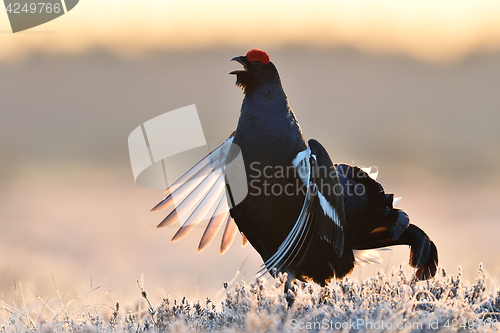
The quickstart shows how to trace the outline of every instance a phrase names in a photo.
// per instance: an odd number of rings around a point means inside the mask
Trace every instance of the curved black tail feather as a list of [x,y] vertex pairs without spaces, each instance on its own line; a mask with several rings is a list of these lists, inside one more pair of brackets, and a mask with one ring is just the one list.
[[434,243],[429,239],[430,251],[429,256],[426,262],[416,270],[415,276],[417,280],[426,280],[430,279],[436,275],[438,264],[438,256],[437,249]]

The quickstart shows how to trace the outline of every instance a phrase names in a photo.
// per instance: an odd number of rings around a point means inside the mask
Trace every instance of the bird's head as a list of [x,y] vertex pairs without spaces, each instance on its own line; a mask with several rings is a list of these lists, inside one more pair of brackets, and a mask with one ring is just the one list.
[[276,82],[280,82],[278,73],[276,68],[272,62],[270,62],[270,57],[266,52],[258,49],[252,49],[244,56],[239,56],[232,59],[231,61],[236,61],[244,66],[243,70],[236,70],[229,73],[237,76],[236,85],[242,88],[247,95],[252,92],[259,86],[263,86],[269,83]]

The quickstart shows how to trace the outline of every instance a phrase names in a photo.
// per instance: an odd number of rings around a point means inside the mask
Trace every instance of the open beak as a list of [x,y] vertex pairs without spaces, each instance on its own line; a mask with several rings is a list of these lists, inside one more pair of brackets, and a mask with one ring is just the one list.
[[245,62],[243,58],[243,56],[239,56],[234,58],[230,60],[232,61],[236,61],[244,66],[244,69],[242,70],[235,70],[229,73],[230,74],[236,74],[244,72],[246,72],[246,66]]

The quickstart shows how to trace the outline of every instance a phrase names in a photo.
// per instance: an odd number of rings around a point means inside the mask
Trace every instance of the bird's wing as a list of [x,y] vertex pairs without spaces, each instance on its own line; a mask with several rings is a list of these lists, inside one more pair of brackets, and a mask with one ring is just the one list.
[[316,157],[316,169],[312,171],[318,172],[315,177],[318,191],[318,196],[317,213],[314,218],[317,230],[321,239],[325,240],[333,246],[336,252],[337,256],[341,257],[344,247],[344,231],[346,221],[343,194],[343,188],[340,182],[339,175],[326,150],[318,141],[312,139],[308,142],[311,150],[311,154]]
[[[210,153],[164,191],[168,195],[150,211],[155,211],[167,209],[167,216],[156,226],[159,228],[168,226],[176,222],[180,223],[180,227],[173,237],[172,241],[179,240],[200,223],[208,223],[199,243],[198,252],[202,251],[213,239],[220,228],[224,226],[220,247],[220,254],[224,253],[232,243],[237,232],[237,227],[230,215],[226,191],[224,170],[226,159],[234,137],[234,132],[226,141]],[[241,244],[246,245],[245,239]]]
[[306,150],[299,152],[293,162],[293,164],[297,170],[299,176],[306,186],[306,194],[302,208],[296,222],[291,230],[276,252],[264,264],[259,273],[263,275],[274,270],[283,271],[289,266],[294,265],[298,265],[301,261],[310,244],[311,239],[310,235],[313,231],[313,222],[314,208],[317,201],[317,197],[315,173],[311,170],[316,168],[316,159],[312,155],[309,147]]
[[299,265],[312,240],[311,233],[317,232],[320,238],[330,243],[334,248],[338,256],[342,256],[344,245],[344,236],[345,218],[343,192],[337,172],[326,150],[315,140],[309,140],[309,148],[298,153],[292,163],[297,170],[299,176],[307,188],[303,206],[298,218],[292,229],[279,247],[276,253],[265,262],[259,273],[264,274],[275,270],[282,271],[293,264],[295,266]]

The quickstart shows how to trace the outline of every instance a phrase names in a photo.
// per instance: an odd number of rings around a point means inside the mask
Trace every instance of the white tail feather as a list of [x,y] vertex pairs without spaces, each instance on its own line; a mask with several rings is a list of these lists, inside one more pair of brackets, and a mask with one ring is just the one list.
[[378,172],[369,173],[369,176],[374,180],[376,180],[378,176],[379,172],[377,171]]
[[355,259],[355,266],[363,266],[367,264],[380,264],[382,263],[382,259],[380,256],[379,251],[381,250],[370,249],[372,250],[353,250],[353,252]]

